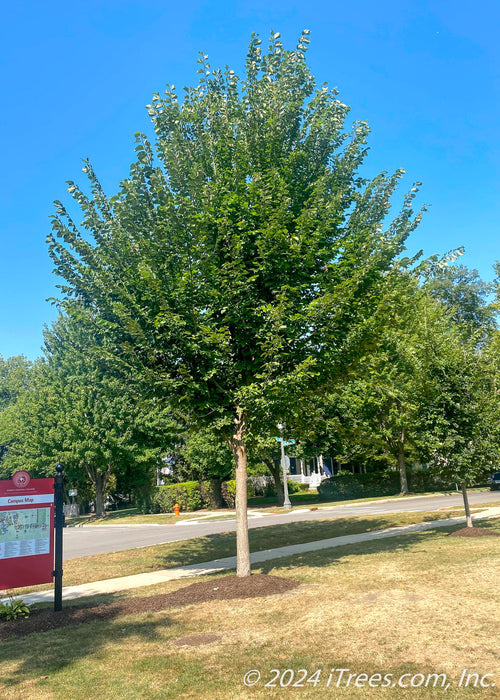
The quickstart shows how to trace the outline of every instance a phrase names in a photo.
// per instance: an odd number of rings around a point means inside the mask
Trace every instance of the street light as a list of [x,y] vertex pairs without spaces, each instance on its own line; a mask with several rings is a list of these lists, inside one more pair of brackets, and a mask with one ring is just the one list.
[[284,425],[280,422],[277,427],[280,433],[281,460],[283,479],[284,501],[283,506],[284,510],[292,510],[292,505],[289,498],[286,468],[283,433]]

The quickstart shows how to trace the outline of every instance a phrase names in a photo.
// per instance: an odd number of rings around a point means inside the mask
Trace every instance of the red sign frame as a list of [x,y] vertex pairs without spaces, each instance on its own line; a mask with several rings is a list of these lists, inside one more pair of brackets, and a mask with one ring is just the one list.
[[[16,472],[11,480],[0,480],[0,590],[22,587],[38,584],[52,582],[54,566],[54,478],[31,479],[27,471]],[[29,519],[28,510],[49,509],[48,526],[44,521],[47,513],[41,514],[41,524],[36,523],[34,518]],[[17,534],[31,527],[36,529],[34,538],[18,537]],[[47,534],[47,537],[37,538],[37,534]],[[14,538],[12,538],[12,528],[14,528]],[[2,534],[8,539],[3,540]]]

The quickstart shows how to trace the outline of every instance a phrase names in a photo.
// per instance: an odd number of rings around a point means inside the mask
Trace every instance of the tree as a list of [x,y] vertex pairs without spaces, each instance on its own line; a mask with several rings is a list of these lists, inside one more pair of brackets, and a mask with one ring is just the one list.
[[90,336],[91,329],[82,311],[77,323],[73,317],[59,318],[52,328],[45,331],[45,344],[46,358],[38,362],[32,370],[30,386],[4,413],[3,428],[11,447],[2,469],[11,472],[19,467],[28,468],[36,475],[51,475],[58,460],[66,465],[66,476],[75,485],[82,484],[88,479],[93,487],[96,513],[103,513],[105,493],[111,480],[131,469],[142,472],[142,481],[147,481],[158,461],[162,442],[166,440],[166,420],[156,407],[133,400],[120,380],[104,372],[91,349],[100,339]]
[[211,480],[212,488],[210,492],[211,505],[220,509],[223,505],[221,486],[222,481],[230,477],[233,467],[233,463],[226,445],[217,433],[206,428],[186,436],[185,443],[182,453],[187,463],[198,477]]
[[408,493],[406,466],[409,457],[415,462],[433,462],[448,480],[471,483],[480,477],[499,443],[492,412],[494,404],[489,385],[495,375],[493,344],[485,345],[485,339],[493,335],[492,322],[488,314],[483,324],[478,311],[475,327],[468,311],[481,309],[481,304],[449,305],[433,299],[428,290],[428,285],[420,286],[415,271],[402,273],[384,302],[379,305],[378,326],[370,351],[361,359],[346,382],[330,395],[325,415],[336,437],[336,454],[339,461],[360,461],[390,466],[397,464],[400,474],[402,493]]
[[423,299],[414,276],[403,271],[379,310],[378,317],[378,331],[369,352],[361,360],[354,375],[340,391],[336,404],[344,451],[350,457],[362,455],[371,462],[378,462],[383,466],[396,467],[400,475],[401,494],[408,494],[407,463],[409,454],[414,458],[418,455],[419,431],[416,416],[421,396],[419,384],[422,347]]
[[[441,324],[441,333],[433,332],[430,341],[426,344],[425,371],[423,386],[425,402],[422,406],[421,422],[427,427],[430,446],[430,460],[450,481],[461,485],[468,526],[473,527],[467,496],[467,487],[483,477],[497,463],[500,444],[496,422],[491,419],[498,415],[499,398],[496,389],[499,365],[497,357],[493,362],[494,352],[484,350],[478,341],[484,336],[481,328],[469,337],[465,337],[460,327],[451,322]],[[440,313],[434,309],[433,314]]]
[[321,440],[325,444],[331,442],[327,452],[334,453],[338,462],[379,465],[379,469],[396,468],[400,474],[401,493],[408,494],[407,464],[409,459],[420,461],[425,453],[427,437],[418,418],[425,397],[423,393],[423,375],[425,347],[432,335],[429,331],[431,327],[435,328],[426,311],[428,304],[438,307],[419,286],[417,277],[412,271],[402,269],[393,273],[393,282],[373,319],[371,343],[364,354],[352,368],[345,380],[327,398],[324,409],[325,423]]
[[25,392],[29,384],[30,378],[31,363],[23,356],[16,356],[8,358],[5,361],[0,355],[0,463],[6,454],[8,449],[7,438],[2,437],[2,426],[5,422],[5,417],[2,418],[2,412],[7,409],[15,403],[20,395]]
[[156,133],[156,149],[145,134],[137,134],[137,159],[115,197],[107,198],[89,162],[82,168],[90,180],[90,197],[71,181],[68,188],[85,215],[80,230],[61,201],[57,203],[49,244],[56,271],[66,282],[61,286],[64,310],[72,314],[74,300],[92,310],[101,330],[108,330],[108,351],[130,382],[135,378],[138,390],[162,395],[170,410],[192,425],[218,430],[229,446],[236,466],[237,576],[250,575],[246,498],[247,441],[249,432],[271,434],[285,413],[297,412],[303,397],[339,373],[361,346],[392,262],[419,221],[411,209],[417,186],[407,194],[401,211],[384,230],[392,195],[403,172],[362,180],[357,171],[366,156],[368,125],[358,121],[349,135],[343,128],[349,110],[325,84],[318,88],[305,62],[309,31],[304,31],[295,50],[284,50],[278,33],[272,34],[267,52],[262,51],[260,38],[253,35],[247,57],[245,78],[241,81],[232,69],[212,70],[206,55],[200,58],[200,84],[186,90],[181,102],[173,85],[147,107]]
[[424,287],[432,297],[443,303],[448,310],[454,322],[465,326],[478,337],[478,331],[481,331],[481,338],[486,336],[496,326],[496,312],[490,300],[494,285],[483,282],[476,270],[469,270],[466,266],[458,265],[449,265],[451,266],[434,267],[433,272],[426,281]]
[[0,355],[0,411],[4,410],[14,403],[22,392],[28,387],[31,364],[24,356],[16,356],[10,357],[5,360]]

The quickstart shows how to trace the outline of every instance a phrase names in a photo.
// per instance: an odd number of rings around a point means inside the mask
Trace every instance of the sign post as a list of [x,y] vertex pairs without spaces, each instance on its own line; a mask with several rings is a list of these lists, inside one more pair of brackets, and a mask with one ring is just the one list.
[[54,612],[62,611],[62,590],[63,568],[63,529],[64,525],[63,502],[63,487],[64,489],[63,465],[59,462],[56,466],[56,476],[54,480],[55,514],[55,548],[54,569],[53,573],[54,581]]
[[54,521],[54,478],[32,479],[27,471],[17,471],[11,480],[0,481],[0,590],[52,582],[52,575],[54,559],[54,539],[53,535]]

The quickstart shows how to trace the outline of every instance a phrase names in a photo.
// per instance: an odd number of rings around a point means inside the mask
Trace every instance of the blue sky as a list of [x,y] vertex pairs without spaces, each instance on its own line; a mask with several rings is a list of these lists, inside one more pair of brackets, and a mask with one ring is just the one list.
[[55,319],[55,309],[44,300],[58,293],[45,241],[54,198],[69,201],[65,180],[84,182],[81,159],[89,156],[108,194],[113,194],[133,158],[133,134],[150,126],[144,106],[168,83],[179,86],[195,84],[198,52],[208,53],[213,67],[227,64],[240,71],[252,30],[267,38],[271,29],[281,32],[285,47],[293,49],[302,29],[311,29],[311,46],[307,60],[316,78],[340,89],[340,99],[351,106],[351,119],[367,119],[372,129],[366,172],[370,175],[403,167],[408,172],[400,190],[408,189],[415,180],[423,181],[419,202],[432,205],[423,222],[408,243],[411,253],[423,248],[426,255],[465,245],[466,253],[460,262],[477,269],[487,281],[493,277],[491,266],[500,255],[498,243],[500,213],[499,184],[499,63],[498,32],[500,6],[492,1],[471,2],[362,0],[352,5],[312,0],[306,3],[226,0],[170,3],[157,0],[38,2],[29,0],[16,6],[4,4],[0,32],[0,68],[2,91],[0,110],[0,356],[23,354],[32,359],[40,354],[43,324]]

